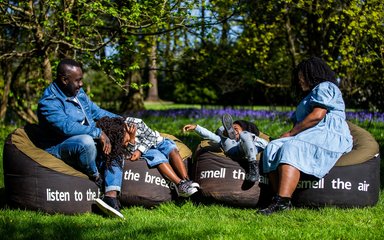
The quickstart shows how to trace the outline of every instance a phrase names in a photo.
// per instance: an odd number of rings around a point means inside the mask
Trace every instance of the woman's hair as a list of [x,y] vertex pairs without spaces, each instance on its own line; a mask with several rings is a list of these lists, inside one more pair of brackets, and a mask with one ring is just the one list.
[[123,145],[124,135],[125,137],[126,127],[124,118],[120,117],[112,118],[105,116],[97,121],[96,126],[101,129],[107,135],[110,140],[112,148],[110,154],[105,156],[106,162],[106,166],[110,168],[112,161],[116,160],[115,161],[122,167],[122,162],[127,154],[127,150]]
[[253,133],[257,136],[259,136],[260,132],[258,128],[254,123],[244,120],[237,120],[233,122],[233,124],[237,124],[241,127],[243,131],[247,131]]
[[317,85],[322,82],[328,81],[333,83],[338,86],[338,82],[335,74],[327,64],[326,62],[321,59],[317,57],[311,57],[310,59],[304,60],[297,65],[293,72],[293,80],[296,85],[299,81],[299,73],[301,72],[303,75],[305,80],[309,85],[310,89],[313,89]]

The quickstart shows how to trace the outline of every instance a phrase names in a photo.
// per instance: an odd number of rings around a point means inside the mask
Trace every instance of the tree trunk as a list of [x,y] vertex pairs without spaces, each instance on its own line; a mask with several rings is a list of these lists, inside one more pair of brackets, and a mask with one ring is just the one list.
[[[128,94],[123,97],[121,105],[121,110],[124,114],[128,114],[132,112],[140,111],[145,109],[143,96],[143,92],[142,88],[134,89],[136,88],[130,88]],[[139,87],[141,83],[141,77],[140,72],[135,71],[130,77],[130,80],[127,82],[131,82],[128,85],[136,83]]]
[[8,97],[10,92],[11,80],[12,78],[11,73],[9,67],[9,63],[11,62],[3,61],[2,60],[1,67],[3,73],[4,85],[3,94],[1,98],[0,111],[0,122],[4,122],[8,104]]
[[150,53],[150,58],[149,75],[149,79],[150,87],[148,91],[148,95],[146,99],[146,101],[159,101],[160,99],[158,94],[158,90],[157,71],[157,61],[156,63],[157,57],[157,45],[156,36],[154,36],[152,41]]
[[202,0],[201,3],[201,32],[200,36],[202,45],[205,46],[205,33],[206,29],[205,22],[205,13],[206,9],[205,6],[205,2],[206,1]]
[[[286,29],[287,38],[289,46],[289,51],[291,56],[292,66],[294,68],[297,66],[298,62],[297,56],[300,54],[296,51],[295,43],[295,39],[294,35],[292,31],[292,27],[289,14],[291,13],[288,10],[285,17],[285,31]],[[289,9],[290,7],[286,5],[286,9]]]
[[230,29],[230,24],[229,26],[228,20],[225,20],[222,24],[222,30],[220,39],[220,43],[224,45],[227,45],[228,43],[228,33]]
[[47,53],[46,52],[45,57],[42,64],[43,72],[43,77],[45,81],[49,83],[52,82],[53,77],[52,76],[52,69],[50,61],[47,55],[49,54]]

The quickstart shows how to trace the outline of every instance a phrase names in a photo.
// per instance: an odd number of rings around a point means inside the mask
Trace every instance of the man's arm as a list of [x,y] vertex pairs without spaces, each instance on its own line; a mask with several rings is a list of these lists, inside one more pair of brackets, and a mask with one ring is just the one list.
[[50,99],[49,98],[43,100],[39,102],[39,110],[38,112],[40,121],[53,127],[53,129],[62,135],[68,137],[83,134],[87,134],[95,138],[99,138],[101,135],[101,130],[93,125],[83,125],[81,122],[83,119],[84,114],[81,112],[75,112],[76,108],[70,109],[66,109],[63,103],[59,100],[54,98]]

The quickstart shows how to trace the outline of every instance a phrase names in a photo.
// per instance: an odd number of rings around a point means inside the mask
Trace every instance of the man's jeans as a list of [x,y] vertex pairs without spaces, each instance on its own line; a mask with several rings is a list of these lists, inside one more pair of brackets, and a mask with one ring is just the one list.
[[[69,138],[57,145],[46,149],[46,151],[65,162],[69,165],[81,171],[90,177],[95,178],[99,176],[98,164],[96,162],[96,158],[98,154],[96,143],[92,137],[88,135],[78,135]],[[112,166],[111,170],[103,168],[105,181],[105,190],[106,192],[114,190],[119,191],[121,190],[122,179],[122,175],[123,169],[119,166]],[[99,164],[99,167],[103,167],[103,164]]]
[[120,192],[121,190],[122,181],[123,175],[124,161],[123,159],[122,163],[120,167],[116,160],[115,160],[111,162],[111,165],[108,169],[105,165],[105,161],[103,161],[99,163],[99,167],[100,171],[104,171],[105,188],[105,192],[114,191]]

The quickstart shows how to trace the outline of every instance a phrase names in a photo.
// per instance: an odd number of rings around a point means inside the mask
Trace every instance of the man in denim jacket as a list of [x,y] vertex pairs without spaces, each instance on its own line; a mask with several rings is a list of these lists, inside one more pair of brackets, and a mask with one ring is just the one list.
[[99,207],[110,215],[124,218],[119,209],[119,203],[117,199],[117,193],[121,191],[122,175],[122,166],[112,166],[112,169],[103,169],[104,174],[104,178],[100,175],[96,158],[102,155],[97,149],[99,145],[104,154],[108,155],[111,150],[111,145],[108,136],[100,129],[96,127],[96,121],[104,116],[115,117],[119,116],[100,108],[90,100],[82,88],[83,84],[83,72],[80,64],[72,59],[64,59],[59,64],[57,68],[57,76],[55,81],[46,88],[38,104],[38,111],[39,125],[44,130],[45,144],[44,149],[51,154],[83,172],[101,188],[104,181],[105,187],[105,193],[103,198],[95,200]]

